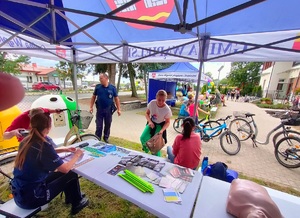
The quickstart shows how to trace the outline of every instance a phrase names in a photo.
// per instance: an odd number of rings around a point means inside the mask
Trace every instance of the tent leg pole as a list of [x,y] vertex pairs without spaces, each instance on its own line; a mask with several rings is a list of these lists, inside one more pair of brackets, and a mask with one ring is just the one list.
[[73,63],[73,73],[74,83],[75,93],[76,109],[77,110],[79,109],[78,94],[77,78],[77,69],[76,64],[77,66],[76,59],[76,51],[73,47],[72,51]]

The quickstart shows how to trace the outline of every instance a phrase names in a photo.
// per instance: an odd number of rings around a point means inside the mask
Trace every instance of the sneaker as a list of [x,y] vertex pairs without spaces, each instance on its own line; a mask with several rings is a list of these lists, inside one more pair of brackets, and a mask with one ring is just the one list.
[[84,197],[85,198],[82,198],[80,202],[76,205],[74,205],[76,206],[72,205],[71,214],[74,215],[81,211],[81,210],[87,206],[88,206],[89,202],[88,198]]

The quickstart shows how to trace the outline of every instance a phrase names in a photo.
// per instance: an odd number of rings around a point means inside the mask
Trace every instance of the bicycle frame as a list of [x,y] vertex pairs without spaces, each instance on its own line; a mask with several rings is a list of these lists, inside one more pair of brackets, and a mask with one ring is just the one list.
[[269,132],[266,137],[266,141],[261,141],[257,140],[258,130],[258,128],[255,122],[255,121],[251,115],[251,120],[247,119],[246,119],[251,126],[251,123],[254,128],[254,134],[252,131],[251,135],[252,134],[251,138],[254,144],[257,145],[255,144],[265,145],[269,144],[271,135],[282,127],[283,131],[281,131],[274,135],[273,140],[273,142],[277,140],[276,139],[282,132],[286,132],[287,130],[284,124],[281,123]]
[[211,128],[205,128],[201,127],[202,129],[201,134],[204,134],[201,136],[206,135],[208,134],[206,132],[211,130],[215,130],[210,134],[208,135],[210,139],[218,132],[221,130],[226,129],[227,127],[227,125],[225,121],[224,123],[219,126]]

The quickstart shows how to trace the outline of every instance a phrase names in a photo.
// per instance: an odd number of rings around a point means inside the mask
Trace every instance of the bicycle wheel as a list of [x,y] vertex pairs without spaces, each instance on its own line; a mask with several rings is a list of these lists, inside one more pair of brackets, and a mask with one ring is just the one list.
[[300,139],[296,137],[286,137],[279,140],[275,147],[275,156],[278,162],[283,166],[287,168],[296,168],[300,167]]
[[182,133],[183,127],[182,126],[184,118],[176,118],[173,123],[173,127],[176,132],[181,133]]
[[251,135],[253,131],[252,128],[249,123],[245,120],[241,118],[237,118],[233,120],[232,120],[230,124],[228,129],[238,137],[240,141],[244,141],[250,138]]
[[279,132],[274,135],[273,140],[274,147],[275,147],[279,140],[282,138],[290,136],[292,137],[296,137],[300,138],[300,133],[296,131],[292,130],[286,130],[288,131],[283,131]]
[[[220,126],[221,124],[220,122],[212,120],[210,120],[206,122],[203,124],[207,127],[204,128],[214,128]],[[221,129],[218,131],[213,135],[210,137],[213,138],[218,136],[222,133],[222,129]],[[206,134],[210,135],[209,132],[212,133],[216,130],[206,130]]]
[[233,133],[230,131],[224,131],[220,136],[220,143],[222,150],[226,153],[230,155],[235,155],[240,151],[241,145],[239,138]]
[[93,134],[82,134],[84,135],[80,135],[80,141],[78,138],[73,142],[76,143],[82,141],[88,140],[89,139],[93,139],[99,141],[100,141],[99,137]]

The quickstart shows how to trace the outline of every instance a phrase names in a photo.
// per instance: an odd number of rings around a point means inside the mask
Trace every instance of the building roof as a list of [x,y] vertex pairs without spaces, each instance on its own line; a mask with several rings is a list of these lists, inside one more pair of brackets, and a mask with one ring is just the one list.
[[31,63],[33,64],[29,64],[21,65],[21,70],[19,71],[24,72],[29,72],[34,73],[38,75],[46,75],[52,72],[56,71],[56,69],[51,67],[38,66],[36,63]]

